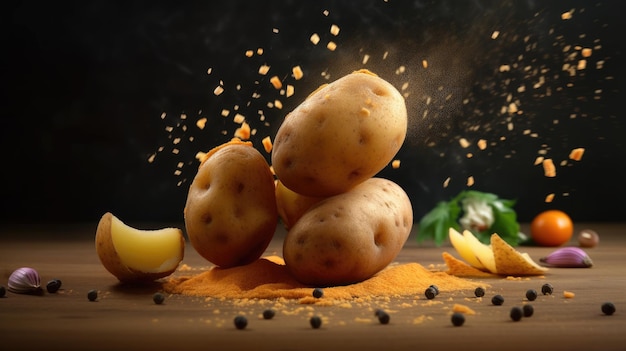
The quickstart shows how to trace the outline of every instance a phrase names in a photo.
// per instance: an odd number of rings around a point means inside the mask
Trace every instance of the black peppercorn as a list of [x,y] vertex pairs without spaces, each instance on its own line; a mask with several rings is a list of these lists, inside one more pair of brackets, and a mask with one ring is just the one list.
[[435,285],[430,285],[429,288],[433,288],[435,290],[435,294],[438,295],[439,295],[440,292],[438,287]]
[[551,284],[547,283],[544,283],[541,289],[542,294],[545,295],[551,295],[553,292],[553,287]]
[[534,301],[537,297],[538,295],[536,290],[534,289],[528,289],[526,292],[526,298],[530,301]]
[[485,289],[481,287],[477,287],[474,292],[475,296],[478,297],[483,297],[485,294]]
[[520,321],[524,313],[522,309],[522,308],[516,306],[512,308],[510,312],[510,316],[513,321]]
[[4,286],[0,286],[0,298],[2,298],[6,296],[6,288]]
[[532,305],[527,304],[522,307],[523,311],[524,317],[529,317],[533,315],[534,313],[534,309]]
[[163,303],[165,299],[165,295],[159,292],[157,292],[153,294],[153,300],[155,304],[161,304]]
[[610,302],[606,302],[602,304],[601,308],[602,312],[606,315],[611,315],[615,313],[616,312],[616,308],[614,304]]
[[248,321],[246,317],[242,315],[239,315],[234,318],[234,324],[237,329],[245,329],[248,323]]
[[432,287],[428,287],[425,291],[425,295],[427,299],[434,299],[437,294],[436,289],[431,286]]
[[378,319],[381,324],[388,324],[390,320],[390,315],[386,312],[382,310],[379,310],[376,315],[377,315]]
[[465,321],[465,317],[462,313],[456,312],[454,313],[453,313],[451,317],[451,321],[454,326],[461,326],[463,325]]
[[502,305],[504,303],[504,299],[502,295],[501,295],[498,294],[493,296],[491,301],[493,305]]
[[61,280],[57,279],[53,279],[48,282],[46,286],[46,291],[47,289],[48,293],[56,293],[60,288],[62,284]]
[[318,298],[319,298],[323,297],[324,293],[323,289],[319,288],[315,288],[312,293],[313,297]]
[[96,301],[98,297],[98,291],[94,289],[89,291],[88,290],[87,297],[89,301]]
[[272,309],[267,309],[263,311],[263,318],[266,319],[272,319],[275,315],[275,311]]
[[310,319],[310,326],[311,324],[312,328],[317,329],[321,327],[322,323],[322,319],[318,316],[312,316]]

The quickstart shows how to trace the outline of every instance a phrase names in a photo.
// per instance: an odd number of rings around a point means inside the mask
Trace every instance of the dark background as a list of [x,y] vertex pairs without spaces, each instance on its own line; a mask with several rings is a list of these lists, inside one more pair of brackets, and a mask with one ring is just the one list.
[[[398,157],[402,161],[400,169],[385,168],[380,175],[400,183],[411,197],[417,220],[438,201],[447,200],[466,187],[467,176],[475,177],[473,189],[495,193],[504,198],[515,199],[519,221],[530,221],[535,214],[547,208],[561,208],[576,221],[623,221],[626,208],[623,98],[624,64],[621,14],[618,1],[583,1],[551,2],[533,1],[284,1],[120,2],[114,1],[8,2],[2,12],[2,124],[1,129],[2,174],[0,224],[95,222],[108,210],[125,221],[180,222],[188,188],[197,168],[196,151],[205,151],[230,139],[238,125],[231,120],[234,112],[242,113],[257,132],[252,139],[261,151],[261,138],[274,135],[283,117],[318,86],[364,66],[401,88],[405,82],[411,127]],[[563,64],[578,62],[570,57],[576,45],[595,48],[586,69],[572,76],[563,71]],[[542,150],[557,163],[557,178],[547,178],[533,162]],[[274,73],[296,88],[296,95],[285,99],[268,82]],[[581,162],[568,160],[569,151],[577,146],[587,149]],[[501,111],[510,101],[518,101],[522,114],[510,115]],[[290,75],[292,66],[301,65],[306,77],[297,82]],[[482,137],[491,143],[487,150],[479,151],[474,143]],[[267,76],[258,75],[257,68],[266,62],[272,68]],[[209,119],[203,131],[195,126],[195,120],[203,117]],[[282,110],[266,106],[277,98],[284,103]],[[329,39],[339,44],[334,53],[324,48]],[[474,144],[466,150],[458,145],[462,136]],[[313,32],[323,39],[316,47],[308,39]],[[221,81],[226,91],[218,97],[212,91]],[[331,23],[342,28],[338,37],[329,33]],[[263,54],[245,57],[245,51],[263,48]],[[561,13],[574,9],[571,20],[561,20]],[[557,195],[551,204],[543,202],[549,192]],[[499,72],[501,64],[513,65],[510,72]],[[490,38],[494,29],[501,32],[496,41]],[[221,117],[221,109],[231,110],[229,117]],[[361,62],[365,54],[371,55],[366,65]],[[448,188],[441,184],[450,176]]]

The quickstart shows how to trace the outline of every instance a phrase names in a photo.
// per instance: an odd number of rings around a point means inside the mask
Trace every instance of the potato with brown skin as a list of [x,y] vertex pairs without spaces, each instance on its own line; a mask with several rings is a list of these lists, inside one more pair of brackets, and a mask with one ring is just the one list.
[[282,220],[283,225],[287,229],[293,226],[302,215],[314,204],[324,199],[320,197],[312,197],[299,194],[285,187],[280,180],[276,180],[276,198],[279,216]]
[[413,212],[409,197],[401,187],[392,181],[381,178],[370,178],[347,192],[324,199],[311,207],[294,225],[287,233],[283,247],[283,256],[287,267],[293,276],[303,284],[320,287],[324,286],[345,285],[364,281],[383,269],[396,258],[409,236],[413,223]]
[[185,226],[190,241],[195,250],[211,263],[224,268],[248,264],[259,258],[269,244],[274,234],[278,221],[274,177],[266,160],[250,142],[243,142],[236,139],[215,148],[206,154],[190,187],[184,211]]
[[404,98],[396,88],[385,80],[366,70],[360,70],[347,75],[331,83],[320,87],[290,113],[286,117],[276,133],[271,156],[274,172],[286,187],[299,194],[316,197],[326,197],[339,194],[374,176],[392,160],[404,142],[407,130],[407,112]]

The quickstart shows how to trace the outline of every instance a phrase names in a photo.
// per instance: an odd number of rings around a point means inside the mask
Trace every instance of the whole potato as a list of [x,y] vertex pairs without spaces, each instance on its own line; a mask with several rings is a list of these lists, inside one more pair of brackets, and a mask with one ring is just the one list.
[[302,283],[313,286],[327,286],[351,284],[368,279],[384,268],[396,258],[409,236],[413,222],[413,212],[409,197],[401,187],[392,181],[381,178],[370,178],[347,192],[327,198],[313,205],[293,226],[287,233],[283,246],[283,255],[287,267],[294,277]]
[[307,196],[296,193],[284,186],[280,180],[276,180],[276,198],[279,217],[280,217],[285,228],[288,229],[314,204],[325,198]]
[[271,159],[274,172],[286,187],[299,194],[316,197],[326,197],[343,193],[365,180],[374,176],[390,162],[399,150],[405,140],[407,129],[407,112],[404,98],[396,88],[385,80],[366,70],[359,70],[319,88],[287,115],[277,132],[273,145]]
[[278,218],[275,192],[274,177],[266,160],[251,143],[234,140],[215,148],[205,155],[190,187],[184,211],[185,227],[191,243],[198,253],[213,264],[226,268],[250,263],[260,257],[270,243],[276,229]]

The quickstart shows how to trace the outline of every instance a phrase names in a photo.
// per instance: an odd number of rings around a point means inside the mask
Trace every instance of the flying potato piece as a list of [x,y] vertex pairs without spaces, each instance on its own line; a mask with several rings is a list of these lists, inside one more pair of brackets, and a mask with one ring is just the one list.
[[497,233],[493,233],[490,239],[491,245],[494,255],[497,273],[503,275],[515,275],[519,276],[538,275],[544,274],[548,269],[539,265],[535,262],[529,256],[519,252],[500,237]]

